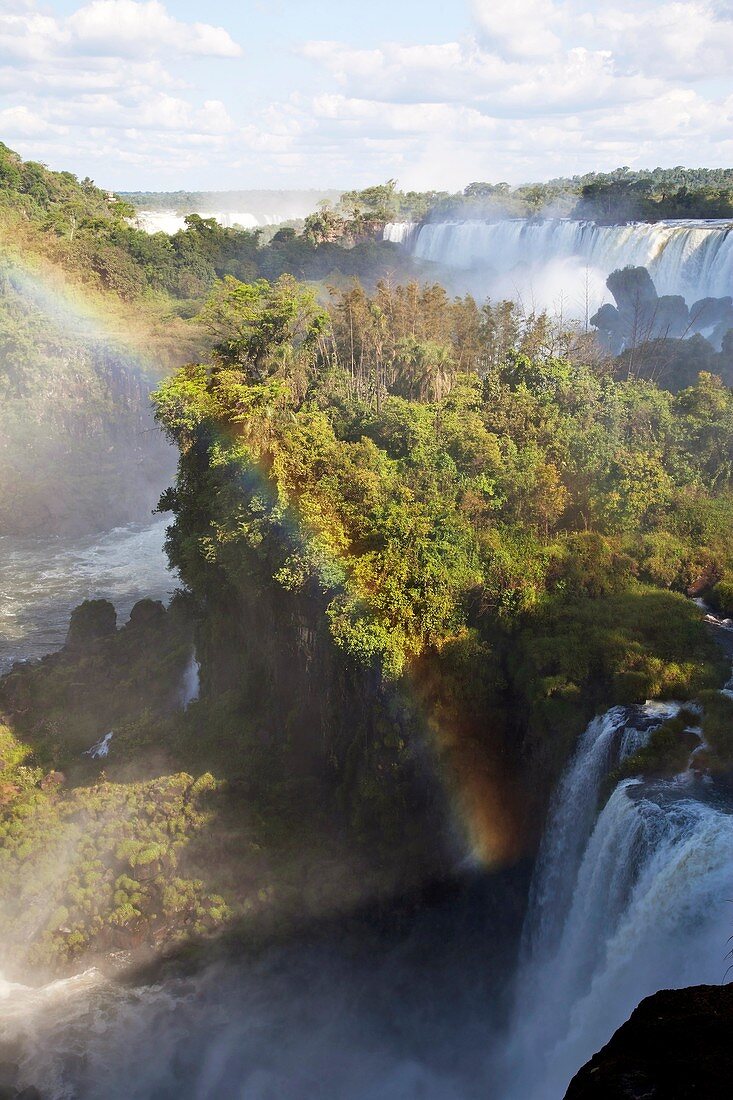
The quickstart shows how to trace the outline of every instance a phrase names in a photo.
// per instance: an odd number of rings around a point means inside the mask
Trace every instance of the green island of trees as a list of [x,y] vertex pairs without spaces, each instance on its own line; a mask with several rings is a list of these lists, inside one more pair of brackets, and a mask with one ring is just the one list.
[[[446,790],[459,811],[469,845],[490,863],[531,852],[551,789],[583,725],[600,709],[655,697],[699,701],[706,741],[705,768],[723,777],[733,768],[729,701],[718,693],[727,665],[690,596],[702,596],[724,614],[733,614],[733,393],[717,372],[677,370],[672,389],[660,377],[594,354],[587,334],[562,332],[545,316],[524,316],[510,303],[478,303],[389,268],[396,250],[373,241],[358,209],[349,248],[324,238],[318,222],[269,242],[193,218],[182,234],[146,236],[128,225],[129,208],[85,182],[23,162],[1,149],[0,216],[24,247],[130,317],[137,307],[162,343],[183,332],[178,370],[157,385],[157,420],[179,450],[178,476],[159,506],[172,517],[166,548],[186,590],[168,610],[145,604],[120,631],[108,606],[79,611],[62,653],[15,670],[0,684],[0,893],[13,896],[5,954],[17,950],[26,908],[37,917],[23,956],[40,967],[71,965],[95,952],[158,946],[241,922],[250,930],[272,912],[291,922],[387,893],[408,873],[416,885],[445,868]],[[680,724],[667,726],[630,766],[635,774],[664,774],[684,760],[688,735]],[[184,712],[175,695],[194,641],[201,664],[201,697]],[[48,371],[23,359],[23,370],[5,370],[5,386],[39,386]],[[2,334],[20,352],[32,332],[15,303]],[[94,760],[86,751],[104,730],[115,729],[107,758]],[[361,256],[370,274],[365,287],[351,280]],[[323,285],[337,258],[343,265],[330,293]]]

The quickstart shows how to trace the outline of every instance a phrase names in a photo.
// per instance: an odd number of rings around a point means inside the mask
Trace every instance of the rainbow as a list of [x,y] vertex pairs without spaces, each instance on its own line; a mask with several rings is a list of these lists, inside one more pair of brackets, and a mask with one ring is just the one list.
[[[423,658],[408,663],[399,681],[430,734],[442,770],[446,770],[457,816],[464,826],[465,847],[472,860],[491,867],[515,859],[522,845],[514,825],[516,800],[507,779],[486,752],[478,752],[477,745],[486,738],[467,728],[466,716],[440,703],[439,675]],[[122,305],[119,299],[73,284],[63,271],[38,256],[18,255],[18,249],[0,242],[0,282],[55,330],[68,338],[120,349],[152,386],[167,372],[159,357],[152,352],[151,326]],[[242,489],[248,499],[260,497],[265,507],[277,513],[276,527],[293,555],[307,555],[328,587],[355,599],[368,615],[369,592],[361,591],[345,546],[340,546],[304,514],[297,499],[279,500],[265,464],[252,461],[242,473]],[[222,432],[217,442],[220,462],[232,461],[232,448],[241,448],[243,434],[234,427],[228,435]],[[200,350],[188,331],[188,348]]]
[[[520,821],[521,791],[499,762],[499,753],[491,750],[489,730],[477,728],[476,719],[451,702],[447,702],[439,667],[423,654],[406,662],[396,683],[420,718],[420,724],[429,737],[437,766],[453,804],[454,816],[461,826],[463,851],[469,861],[492,869],[515,861],[522,855],[528,841]],[[222,467],[239,468],[238,479],[245,500],[258,499],[274,534],[284,543],[289,558],[305,560],[318,577],[324,591],[345,595],[366,619],[371,615],[369,592],[357,579],[345,540],[327,536],[292,493],[279,492],[270,476],[271,456],[261,453],[258,457],[247,441],[245,424],[233,424],[226,428],[218,427],[209,450],[210,460]]]
[[40,254],[22,251],[0,232],[0,292],[13,294],[29,309],[36,311],[53,332],[65,337],[114,349],[125,355],[131,367],[138,369],[153,385],[163,376],[179,366],[190,356],[199,354],[202,348],[201,336],[190,324],[171,314],[168,303],[152,297],[141,302],[127,303],[114,294],[74,282],[63,269]]

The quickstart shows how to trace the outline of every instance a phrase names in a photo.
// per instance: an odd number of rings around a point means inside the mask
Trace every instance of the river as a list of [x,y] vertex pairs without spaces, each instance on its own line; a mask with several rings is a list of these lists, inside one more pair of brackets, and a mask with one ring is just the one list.
[[[643,997],[659,988],[725,980],[733,877],[733,811],[729,791],[697,773],[694,765],[664,782],[623,781],[603,800],[608,775],[678,708],[670,703],[613,709],[590,722],[558,787],[539,855],[520,953],[522,874],[469,872],[440,895],[332,920],[259,953],[230,943],[213,956],[130,981],[92,969],[36,989],[0,980],[3,1059],[12,1064],[16,1084],[48,1100],[436,1100],[560,1100],[572,1075],[611,1035]],[[118,528],[96,539],[3,539],[0,565],[2,661],[33,657],[63,644],[70,608],[83,598],[103,596],[114,600],[122,620],[143,594],[165,599],[176,586],[163,555],[164,519],[147,525]]]
[[40,657],[61,647],[65,639],[71,610],[84,599],[108,598],[116,605],[119,623],[124,622],[135,602],[145,596],[166,600],[176,588],[176,577],[169,569],[163,546],[167,521],[161,517],[149,524],[118,527],[105,533],[80,538],[0,536],[0,673],[7,671],[14,661]]

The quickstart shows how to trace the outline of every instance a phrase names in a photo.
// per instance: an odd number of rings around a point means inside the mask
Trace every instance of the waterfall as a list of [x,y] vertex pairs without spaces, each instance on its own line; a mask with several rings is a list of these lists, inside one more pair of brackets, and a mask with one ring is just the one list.
[[596,819],[596,808],[609,770],[644,744],[653,729],[677,711],[675,705],[648,704],[641,708],[615,708],[589,724],[560,784],[550,813],[535,876],[524,938],[524,958],[518,975],[514,1025],[506,1053],[506,1096],[512,1100],[557,1100],[578,1068],[605,1043],[644,997],[662,988],[723,981],[732,919],[729,901],[733,887],[733,814],[724,796],[689,774],[658,782],[629,780],[619,783]]
[[[214,219],[224,228],[239,228],[248,230],[281,224],[296,217],[305,217],[311,210],[304,207],[307,212],[296,215],[282,211],[275,210],[271,212],[257,213],[250,211],[233,211],[218,209],[212,209],[197,211],[202,219]],[[136,227],[150,234],[161,232],[171,235],[186,229],[186,215],[173,210],[149,210],[139,209],[132,220]]]
[[186,709],[190,704],[199,698],[200,686],[200,665],[194,648],[184,671],[181,682],[180,693],[180,705],[182,709]]
[[109,750],[114,731],[109,731],[104,735],[92,746],[81,755],[88,755],[93,759],[99,759],[106,758],[109,754]]
[[402,222],[404,223],[388,223],[385,227],[383,237],[385,241],[405,246],[411,244],[418,228],[415,223]]
[[575,753],[559,784],[551,805],[548,823],[541,846],[533,883],[529,917],[524,931],[525,951],[547,950],[553,943],[563,916],[571,900],[579,864],[596,818],[600,788],[609,771],[640,748],[651,730],[680,710],[676,704],[648,703],[631,711],[623,707],[616,707],[591,722],[580,740]]
[[723,297],[733,293],[733,224],[719,221],[676,221],[604,226],[589,221],[504,219],[496,222],[464,221],[427,223],[420,226],[397,222],[385,226],[384,238],[404,245],[416,259],[433,262],[460,274],[467,288],[497,297],[519,297],[535,306],[552,307],[560,295],[571,310],[586,304],[593,308],[606,298],[605,280],[612,271],[627,266],[646,266],[660,295],[681,294],[691,303],[703,297]]

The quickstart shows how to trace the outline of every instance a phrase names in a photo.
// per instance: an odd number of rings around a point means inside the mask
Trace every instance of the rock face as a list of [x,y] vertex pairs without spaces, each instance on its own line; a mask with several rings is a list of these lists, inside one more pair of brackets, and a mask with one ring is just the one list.
[[574,1076],[564,1100],[721,1100],[733,1095],[733,985],[720,986],[700,986],[677,990],[665,990],[645,999],[606,1045]]
[[82,535],[133,522],[145,522],[174,473],[176,456],[154,423],[149,396],[163,368],[151,368],[134,353],[79,329],[66,333],[42,312],[33,309],[5,282],[0,271],[0,329],[11,334],[0,347],[0,529],[7,535]]
[[613,295],[616,305],[605,303],[591,319],[591,323],[597,328],[602,341],[615,356],[652,340],[667,339],[683,339],[699,334],[705,335],[715,350],[720,351],[726,336],[733,328],[733,301],[731,297],[702,299],[688,307],[683,297],[672,295],[659,296],[647,269],[643,267],[628,267],[613,272],[608,278],[606,285]]
[[67,645],[73,649],[93,648],[100,639],[112,636],[116,633],[117,619],[116,610],[110,601],[103,599],[86,600],[74,609],[71,616],[67,640]]

